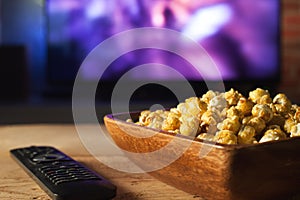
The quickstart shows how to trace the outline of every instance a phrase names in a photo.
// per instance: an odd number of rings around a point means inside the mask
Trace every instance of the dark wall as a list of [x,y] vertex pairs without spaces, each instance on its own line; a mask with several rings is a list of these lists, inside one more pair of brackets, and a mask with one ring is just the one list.
[[[46,25],[44,16],[42,0],[1,0],[1,8],[0,12],[1,16],[0,27],[0,45],[2,49],[9,48],[11,54],[15,51],[15,59],[21,62],[25,53],[26,59],[23,61],[27,62],[22,64],[19,69],[14,66],[16,70],[5,70],[10,72],[8,73],[1,73],[0,78],[4,76],[7,79],[19,81],[21,76],[22,81],[27,80],[29,94],[39,93],[42,89],[44,84],[45,74],[46,39],[46,33],[45,29]],[[2,72],[10,66],[2,63],[11,63],[12,57],[1,56],[1,64]],[[24,54],[20,53],[20,48],[23,48]],[[17,48],[10,48],[15,46]],[[25,65],[25,72],[24,68]]]

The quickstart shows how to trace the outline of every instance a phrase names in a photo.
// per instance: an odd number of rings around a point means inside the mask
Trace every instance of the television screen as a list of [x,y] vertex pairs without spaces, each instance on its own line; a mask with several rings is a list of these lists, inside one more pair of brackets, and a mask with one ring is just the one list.
[[[91,51],[100,43],[120,32],[141,27],[156,27],[172,29],[181,33],[195,41],[202,46],[215,63],[221,75],[221,79],[226,82],[237,81],[251,82],[259,80],[266,82],[278,80],[280,64],[280,0],[274,0],[150,0],[46,0],[46,13],[48,24],[48,77],[50,82],[59,83],[72,83],[82,62]],[[148,63],[158,63],[173,67],[187,79],[196,82],[204,79],[201,75],[189,70],[191,64],[174,53],[157,49],[139,49],[122,55],[109,66],[101,78],[104,81],[115,81],[131,68]],[[147,79],[151,80],[160,79],[173,82],[174,77],[169,74],[154,69],[131,77],[134,81]],[[88,81],[96,80],[100,77],[95,77],[98,65],[83,71],[82,76]],[[220,81],[220,75],[210,77],[211,81]],[[117,44],[122,48],[123,43]]]

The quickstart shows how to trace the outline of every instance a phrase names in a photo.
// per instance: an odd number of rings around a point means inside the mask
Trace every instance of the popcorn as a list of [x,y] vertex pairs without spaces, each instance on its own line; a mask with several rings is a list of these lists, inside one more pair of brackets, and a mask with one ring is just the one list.
[[293,117],[296,122],[300,123],[300,107],[296,105],[292,105],[291,109],[291,113],[295,114],[293,116]]
[[284,127],[284,123],[285,125],[286,118],[285,118],[279,114],[275,113],[274,114],[272,118],[268,123],[268,125],[279,125],[283,131],[284,129],[285,131]]
[[173,109],[171,109],[170,112],[167,112],[167,116],[165,120],[163,121],[162,126],[162,130],[166,131],[177,132],[180,127],[180,121],[179,119],[181,115],[178,111],[179,110]]
[[275,140],[279,140],[284,139],[286,138],[286,134],[281,130],[279,126],[273,125],[273,126],[268,128],[266,132],[265,132],[263,136],[259,141],[261,143]]
[[140,113],[139,122],[138,122],[140,125],[147,126],[149,125],[149,119],[147,119],[147,118],[151,112],[149,110],[145,110]]
[[150,112],[147,116],[147,113],[146,112],[145,124],[148,124],[145,126],[151,127],[149,128],[160,129],[162,128],[162,125],[164,121],[167,117],[167,113],[169,112],[165,112],[162,110],[157,110],[153,112]]
[[199,129],[200,121],[201,117],[203,114],[207,109],[207,104],[198,98],[196,97],[193,97],[186,99],[184,103],[180,103],[177,107],[177,109],[180,113],[180,115],[179,119],[180,123],[179,132],[184,135],[189,136],[195,137],[198,134],[201,127]]
[[292,106],[291,102],[290,101],[286,96],[285,94],[280,93],[276,95],[273,100],[273,103],[277,113],[283,115],[283,116],[289,113]]
[[216,137],[212,134],[204,133],[202,133],[198,135],[197,138],[200,139],[208,141],[214,141],[214,137]]
[[210,109],[203,113],[203,115],[201,117],[201,123],[202,121],[201,125],[203,126],[207,125],[207,126],[211,125],[216,126],[219,121],[220,123],[221,119],[221,114],[218,110],[214,109]]
[[300,123],[296,124],[291,127],[291,132],[290,130],[291,134],[290,137],[293,137],[300,136]]
[[252,115],[254,116],[262,119],[266,122],[268,122],[272,119],[274,114],[273,113],[272,109],[266,104],[255,104],[257,105],[253,106],[252,111]]
[[239,117],[240,116],[240,112],[233,106],[232,106],[226,110],[226,116],[230,118],[233,117]]
[[289,137],[295,137],[300,136],[300,108],[297,104],[292,105],[290,100],[282,93],[278,94],[272,99],[268,90],[258,88],[249,92],[249,97],[246,97],[237,91],[233,89],[223,93],[210,90],[201,97],[191,97],[180,103],[175,108],[171,108],[169,111],[161,110],[151,111],[147,110],[141,111],[138,121],[132,122],[139,125],[183,135],[193,138],[224,144],[252,144],[285,139]]
[[210,90],[204,94],[201,98],[201,100],[207,104],[209,104],[210,100],[212,99],[220,93],[215,91]]
[[297,124],[295,120],[291,118],[289,118],[285,120],[284,126],[284,130],[288,133],[290,133],[292,129],[292,127],[296,125]]
[[272,99],[271,101],[270,92],[269,94],[268,90],[264,90],[260,88],[258,88],[250,92],[249,93],[249,98],[253,103],[262,104],[271,103]]
[[218,122],[217,128],[220,130],[228,130],[234,133],[235,135],[239,130],[241,125],[239,121],[239,118],[237,116],[233,116],[235,117],[227,118],[221,122],[219,124]]
[[229,130],[222,130],[218,132],[217,132],[213,140],[218,143],[225,144],[237,144],[237,136],[234,134],[235,133]]
[[229,105],[229,106],[233,106],[237,105],[237,104],[239,100],[242,96],[242,94],[241,94],[237,91],[231,88],[227,93],[226,91],[224,96]]
[[254,136],[256,131],[252,126],[245,125],[239,130],[238,135],[238,143],[241,144],[250,144],[257,143],[257,142]]
[[241,97],[238,102],[236,106],[235,107],[239,112],[241,114],[239,114],[242,119],[245,116],[247,116],[251,114],[252,109],[254,105],[252,101],[249,100],[244,97]]
[[214,97],[209,101],[208,106],[209,109],[214,108],[221,111],[222,110],[227,107],[227,102],[224,96],[224,94],[220,94]]
[[253,116],[249,116],[251,117],[248,117],[243,120],[243,124],[246,125],[253,127],[255,130],[256,135],[258,135],[263,131],[266,126],[266,125],[265,121],[261,118]]

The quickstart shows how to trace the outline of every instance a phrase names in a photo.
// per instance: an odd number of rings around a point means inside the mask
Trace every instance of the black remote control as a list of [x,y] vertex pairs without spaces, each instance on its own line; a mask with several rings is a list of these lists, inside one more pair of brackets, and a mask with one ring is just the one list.
[[82,164],[55,148],[48,146],[29,146],[31,147],[18,148],[10,150],[12,156],[52,199],[61,200],[106,200],[114,198],[116,194],[116,186],[111,183],[107,180]]

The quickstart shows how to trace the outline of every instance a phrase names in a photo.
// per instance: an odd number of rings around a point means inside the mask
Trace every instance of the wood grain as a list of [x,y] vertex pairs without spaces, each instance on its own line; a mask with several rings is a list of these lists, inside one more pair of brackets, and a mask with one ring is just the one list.
[[[32,145],[50,145],[60,149],[77,160],[90,167],[101,174],[105,177],[110,180],[118,187],[117,192],[117,197],[113,200],[163,200],[167,199],[184,200],[189,200],[202,199],[198,196],[192,195],[177,189],[158,180],[150,175],[145,173],[137,174],[124,173],[110,168],[100,162],[91,156],[82,144],[75,129],[74,125],[54,124],[35,124],[31,125],[22,125],[0,126],[0,200],[28,199],[35,200],[51,200],[48,196],[19,166],[9,155],[9,149]],[[118,156],[109,155],[114,159],[121,164],[126,165],[126,161],[120,160]],[[89,126],[100,126],[98,125],[86,125]]]
[[[199,196],[209,200],[244,199],[294,199],[299,197],[298,191],[300,187],[300,158],[299,154],[300,144],[300,138],[294,138],[286,140],[252,145],[231,145],[209,144],[202,141],[196,141],[167,133],[125,122],[121,113],[113,116],[109,115],[104,118],[105,125],[117,145],[121,148],[129,152],[142,153],[149,152],[149,155],[141,156],[135,156],[135,154],[127,154],[137,165],[146,170],[151,166],[159,166],[167,159],[176,153],[181,152],[180,157],[165,167],[148,173],[167,184],[194,195]],[[162,153],[154,156],[150,153],[164,149],[172,142],[175,143]],[[199,152],[204,149],[208,150],[205,156],[200,157]],[[182,152],[183,146],[188,148]]]

